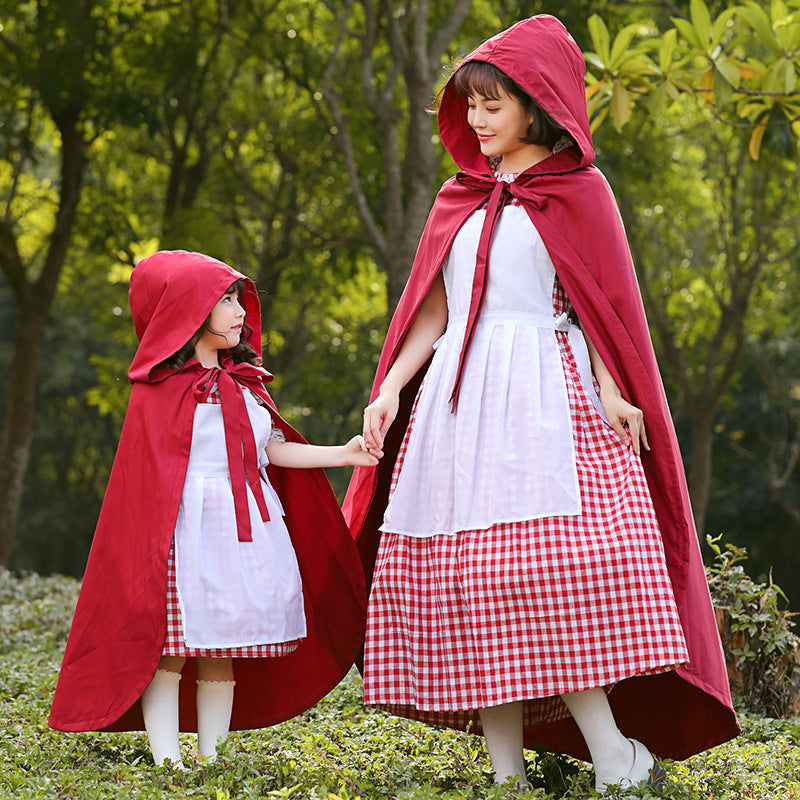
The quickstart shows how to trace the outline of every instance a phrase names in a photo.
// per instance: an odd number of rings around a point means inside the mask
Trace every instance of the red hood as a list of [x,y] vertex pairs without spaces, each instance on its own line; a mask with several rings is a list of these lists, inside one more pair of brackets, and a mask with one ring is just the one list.
[[[585,97],[585,61],[582,52],[561,22],[551,15],[539,15],[522,21],[484,42],[464,59],[462,64],[472,61],[489,62],[510,77],[561,125],[569,131],[581,153],[580,167],[593,163],[594,155]],[[442,142],[459,168],[485,173],[490,171],[487,159],[481,152],[477,137],[467,123],[467,99],[458,95],[452,75],[443,91],[438,117]],[[520,59],[520,52],[526,53],[526,58]]]
[[221,261],[199,253],[177,250],[173,251],[160,251],[138,262],[131,277],[129,300],[137,337],[140,343],[128,373],[130,381],[151,381],[157,378],[151,373],[154,367],[183,347],[199,329],[227,288],[239,278],[247,283],[241,301],[246,311],[246,323],[252,331],[247,340],[260,357],[261,351],[260,324],[260,304],[255,286],[251,280]]

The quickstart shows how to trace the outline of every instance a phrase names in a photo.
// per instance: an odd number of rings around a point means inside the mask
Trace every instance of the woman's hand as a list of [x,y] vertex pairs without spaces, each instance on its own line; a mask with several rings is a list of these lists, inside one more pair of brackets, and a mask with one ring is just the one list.
[[623,445],[627,445],[629,438],[636,456],[640,455],[640,444],[646,451],[651,449],[648,441],[642,411],[625,400],[615,385],[605,390],[601,390],[600,397],[603,409],[609,422],[614,429]]
[[364,415],[363,435],[366,443],[367,450],[372,453],[382,452],[386,433],[397,415],[399,404],[399,393],[389,389],[382,388],[380,394],[370,405],[365,408]]
[[363,436],[357,435],[350,440],[343,446],[344,450],[344,461],[345,465],[363,466],[375,466],[383,454],[381,450],[374,451],[370,451],[367,447]]
[[400,391],[408,382],[433,355],[433,345],[442,335],[448,323],[447,297],[442,276],[439,272],[427,293],[405,337],[397,357],[384,378],[377,398],[364,411],[363,434],[368,452],[373,454],[382,453],[386,434],[398,413]]
[[584,330],[583,335],[588,349],[593,371],[600,387],[600,398],[605,415],[623,445],[627,446],[629,438],[636,456],[640,455],[641,445],[646,451],[651,449],[648,441],[643,418],[643,412],[638,408],[627,402],[623,397],[618,385],[588,335]]

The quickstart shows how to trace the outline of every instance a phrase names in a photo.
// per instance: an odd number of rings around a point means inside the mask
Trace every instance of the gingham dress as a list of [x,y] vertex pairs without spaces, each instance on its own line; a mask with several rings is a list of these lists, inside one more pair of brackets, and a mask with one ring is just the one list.
[[[280,636],[263,634],[264,641],[252,643],[253,634],[236,628],[247,618],[231,599],[237,594],[250,596],[250,616],[274,616],[277,622],[270,629],[306,631],[301,596],[295,596],[300,583],[296,560],[281,514],[280,504],[266,480],[263,487],[270,510],[270,521],[264,523],[256,512],[251,514],[253,542],[238,542],[229,480],[226,476],[227,462],[218,393],[212,390],[207,400],[196,412],[189,468],[176,530],[182,541],[196,542],[199,552],[210,549],[207,537],[226,537],[225,550],[229,555],[226,574],[245,589],[226,597],[223,572],[212,564],[202,567],[202,586],[193,599],[187,586],[182,603],[176,567],[176,543],[175,538],[169,551],[166,606],[166,633],[162,656],[260,658],[286,655],[298,647],[302,635],[283,641],[276,641]],[[186,608],[192,602],[210,606],[199,612],[219,616],[225,639],[238,644],[214,647],[188,645],[186,633],[186,614],[192,612],[197,620],[198,609]],[[282,432],[271,424],[269,414],[254,395],[245,389],[245,395],[251,420],[256,419],[254,426],[263,465],[267,461],[262,449],[273,440],[284,440]],[[290,588],[283,595],[292,595],[295,608],[287,610],[270,604],[270,588],[285,581]],[[208,432],[219,432],[219,441],[198,433],[199,413]],[[208,600],[212,595],[221,599],[217,604]],[[197,507],[187,511],[187,502]]]
[[[569,419],[566,435],[571,437],[580,498],[578,513],[498,521],[490,525],[440,533],[399,534],[383,527],[369,602],[364,668],[364,702],[410,718],[462,728],[480,722],[475,710],[524,699],[525,727],[568,716],[559,694],[597,687],[609,688],[630,676],[667,671],[687,661],[688,655],[666,567],[662,543],[641,463],[629,445],[622,445],[599,411],[596,389],[577,366],[573,336],[557,329],[537,334],[556,337]],[[419,392],[394,469],[387,521],[417,425],[416,413],[433,391],[438,402],[446,405],[451,387],[447,378],[427,380],[435,372],[433,363]],[[537,262],[514,267],[546,271],[551,288],[550,303],[553,317],[572,311],[546,253]],[[444,269],[450,311],[457,283],[471,284],[474,259],[449,259]],[[502,276],[493,244],[486,301]],[[435,485],[443,478],[441,470],[425,472],[425,454],[412,468],[423,472],[422,481]],[[521,208],[506,208],[501,216],[532,226]],[[530,387],[532,394],[553,392],[557,386]],[[456,417],[462,414],[467,384],[463,384]],[[453,498],[432,492],[430,502],[446,502]],[[513,364],[507,380],[531,380],[530,375],[514,377]],[[439,347],[433,358],[448,358]]]

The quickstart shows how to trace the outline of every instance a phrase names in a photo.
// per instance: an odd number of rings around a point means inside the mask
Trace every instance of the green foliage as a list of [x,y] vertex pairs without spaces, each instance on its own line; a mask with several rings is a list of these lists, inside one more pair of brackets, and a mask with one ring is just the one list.
[[0,654],[13,660],[14,654],[28,651],[42,658],[60,657],[68,632],[77,597],[79,585],[75,579],[58,576],[42,578],[34,573],[26,573],[19,576],[0,568]]
[[687,761],[673,764],[670,771],[670,777],[691,784],[696,793],[691,797],[739,800],[769,798],[793,800],[800,797],[800,762],[798,750],[800,743],[800,720],[782,721],[743,713],[740,717],[743,733],[737,740],[699,755]]
[[[637,102],[621,137],[610,125],[601,125],[594,138],[599,164],[608,177],[620,203],[657,354],[690,479],[690,493],[701,532],[725,530],[736,541],[746,544],[761,570],[774,563],[781,585],[793,600],[798,596],[797,541],[798,476],[790,455],[797,435],[794,411],[788,407],[792,382],[797,377],[798,352],[793,299],[797,292],[795,200],[800,189],[794,139],[786,143],[787,128],[775,125],[768,130],[758,162],[750,158],[748,130],[719,122],[717,109],[684,93],[656,114]],[[708,501],[702,484],[710,476]],[[672,52],[665,52],[665,64],[673,64]]]
[[[523,792],[491,784],[487,757],[481,739],[467,733],[437,729],[393,717],[361,705],[361,680],[354,671],[320,703],[292,720],[265,730],[232,733],[214,763],[204,763],[186,772],[173,772],[152,765],[144,733],[65,733],[48,729],[46,721],[61,655],[78,590],[77,581],[58,577],[43,578],[30,574],[19,577],[0,570],[0,695],[5,719],[0,734],[0,798],[48,800],[67,796],[96,800],[119,798],[208,798],[212,800],[239,798],[307,798],[315,800],[397,799],[402,800],[504,800],[517,797],[544,800],[597,798],[591,772],[578,762],[557,755],[530,751],[527,763],[534,790]],[[667,764],[670,781],[661,796],[643,788],[625,796],[669,800],[742,800],[753,798],[800,799],[800,720],[776,720],[744,713],[742,737],[681,763]],[[194,736],[181,734],[185,756],[190,756]]]
[[[715,473],[711,504],[713,519],[712,529],[726,531],[726,540],[748,547],[747,572],[764,583],[771,574],[788,596],[792,609],[800,606],[800,549],[793,534],[797,520],[794,512],[800,503],[800,489],[792,472],[798,456],[798,424],[800,420],[800,393],[797,387],[800,376],[800,321],[796,318],[775,324],[774,329],[748,338],[743,356],[741,376],[737,382],[738,397],[726,399],[715,426]],[[767,319],[775,313],[774,307],[783,296],[795,296],[796,288],[793,265],[785,264],[786,272],[775,276],[773,291],[767,285],[756,307]]]
[[[370,259],[361,259],[352,265],[353,277],[344,281],[333,264],[322,270],[313,297],[305,297],[289,288],[277,296],[269,321],[268,344],[265,350],[265,366],[276,373],[276,380],[269,388],[283,416],[309,440],[317,444],[335,444],[343,442],[361,431],[364,407],[367,403],[386,324],[385,277]],[[327,473],[339,496],[343,497],[351,469],[332,469]],[[306,323],[302,336],[286,336],[301,313]]]
[[630,120],[633,105],[644,102],[657,115],[686,94],[713,108],[716,116],[736,126],[744,124],[749,127],[749,152],[753,159],[758,159],[764,135],[769,125],[789,126],[800,136],[800,103],[796,89],[800,62],[800,9],[796,1],[771,0],[768,6],[750,0],[740,5],[730,5],[714,17],[703,0],[690,0],[688,16],[672,16],[672,27],[664,31],[647,19],[623,27],[613,40],[604,22],[596,14],[589,21],[592,52],[587,53],[587,60],[594,71],[587,76],[587,96],[594,129],[609,115],[618,131]]
[[[623,143],[613,132],[601,130],[596,137],[601,163],[619,194],[662,370],[670,376],[670,401],[678,409],[685,393],[699,395],[724,378],[739,346],[741,333],[758,338],[766,330],[773,337],[785,328],[792,308],[786,303],[794,269],[790,254],[795,218],[781,214],[799,187],[794,159],[773,151],[753,163],[747,154],[747,140],[736,128],[710,127],[711,114],[706,111],[697,119],[685,98],[668,114],[664,113],[656,123],[645,115],[637,117],[637,130],[626,131]],[[781,173],[782,182],[771,179]]]
[[785,609],[786,599],[779,587],[771,582],[767,585],[756,583],[746,574],[741,564],[747,558],[746,549],[730,544],[721,547],[720,537],[708,537],[707,541],[715,555],[715,561],[707,570],[710,591],[719,618],[724,649],[728,660],[732,689],[747,709],[780,717],[800,711],[800,639],[793,631],[792,614]]

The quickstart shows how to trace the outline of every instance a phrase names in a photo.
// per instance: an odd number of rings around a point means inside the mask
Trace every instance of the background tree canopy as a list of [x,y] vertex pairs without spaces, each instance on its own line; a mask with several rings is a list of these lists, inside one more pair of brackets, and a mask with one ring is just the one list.
[[[800,2],[633,2],[623,5],[574,0],[557,3],[474,0],[190,0],[179,4],[163,0],[0,0],[0,320],[6,333],[0,348],[0,563],[43,572],[82,573],[127,401],[126,370],[136,345],[127,304],[127,282],[136,260],[158,248],[200,249],[230,263],[255,278],[263,298],[266,366],[277,375],[272,391],[285,416],[315,443],[335,443],[357,432],[389,314],[400,294],[434,192],[454,167],[438,141],[431,105],[450,64],[491,34],[525,16],[546,11],[561,17],[587,55],[587,88],[600,166],[608,176],[622,208],[666,385],[681,438],[699,530],[746,545],[758,570],[769,571],[793,599],[800,599],[800,338],[797,331],[800,95]],[[341,470],[330,475],[341,495],[348,476]]]

